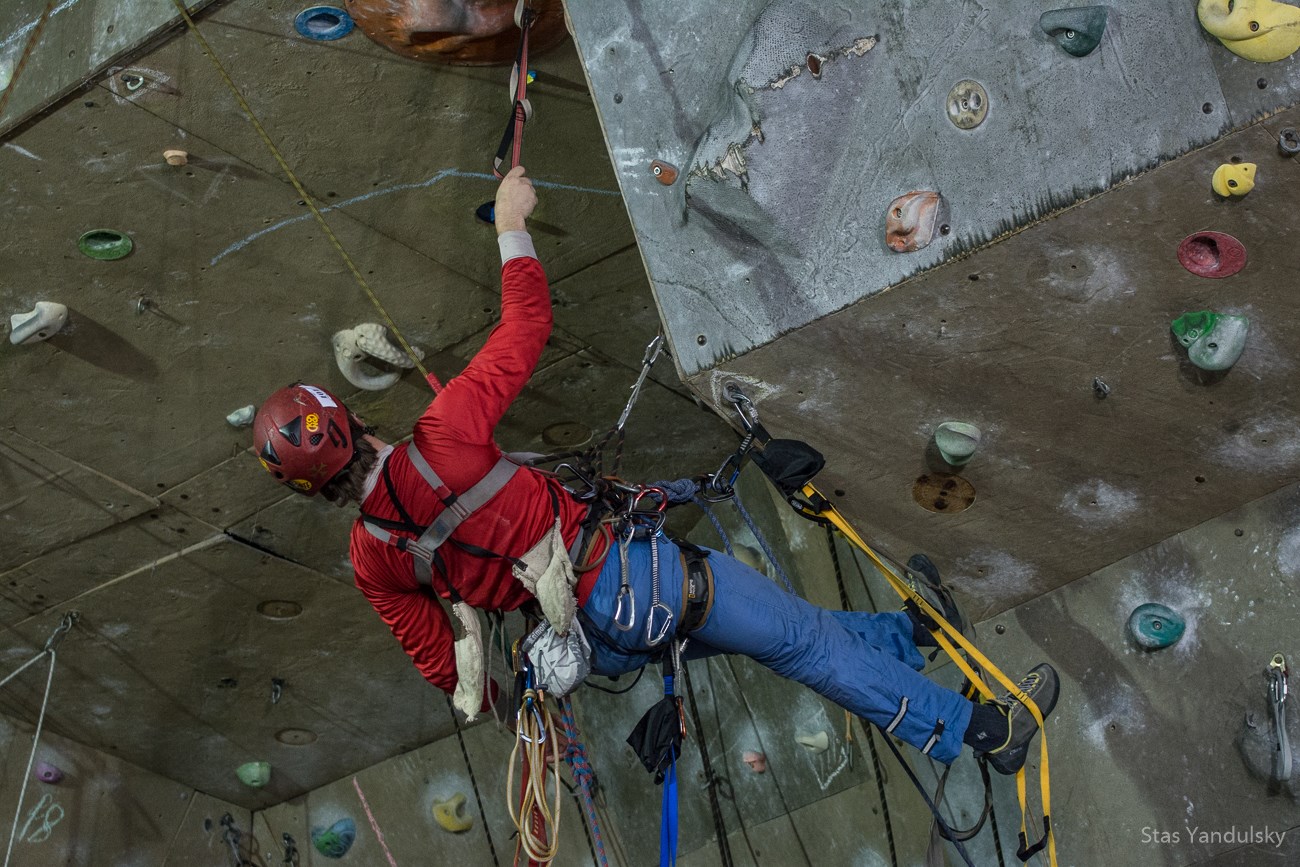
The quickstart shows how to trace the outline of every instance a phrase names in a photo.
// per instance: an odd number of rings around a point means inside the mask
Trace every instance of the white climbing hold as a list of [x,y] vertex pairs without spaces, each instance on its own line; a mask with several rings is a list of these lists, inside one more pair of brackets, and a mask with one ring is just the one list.
[[167,149],[163,151],[163,156],[167,164],[173,166],[185,166],[188,162],[188,153],[182,149]]
[[795,740],[814,754],[819,754],[826,751],[829,747],[829,735],[823,730],[811,735],[803,734],[797,735]]
[[[359,388],[375,391],[386,389],[395,384],[400,376],[400,370],[377,374],[368,373],[361,363],[374,359],[399,368],[408,369],[415,367],[415,362],[401,349],[391,342],[387,327],[376,323],[364,323],[352,328],[336,332],[332,339],[336,362],[340,370],[348,381]],[[416,359],[423,359],[423,352],[417,348],[411,347]]]
[[11,328],[10,341],[14,345],[34,343],[45,340],[57,333],[67,321],[68,311],[66,306],[52,302],[40,301],[31,312],[20,314],[15,314],[10,317]]
[[227,422],[232,426],[238,428],[246,427],[251,425],[255,417],[256,409],[256,405],[250,404],[229,413],[226,417]]

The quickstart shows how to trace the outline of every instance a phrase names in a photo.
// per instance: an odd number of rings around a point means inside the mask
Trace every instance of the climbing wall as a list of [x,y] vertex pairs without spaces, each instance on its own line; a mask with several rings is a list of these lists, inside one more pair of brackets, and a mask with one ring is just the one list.
[[[735,419],[724,389],[739,385],[773,434],[809,440],[828,457],[817,484],[870,536],[897,554],[927,550],[979,620],[980,644],[1008,673],[1050,660],[1063,675],[1061,706],[1051,721],[1054,821],[1063,864],[1290,864],[1298,844],[1291,780],[1278,778],[1278,726],[1271,717],[1266,669],[1274,654],[1294,659],[1294,483],[1300,475],[1294,376],[1300,330],[1290,290],[1300,258],[1290,213],[1296,195],[1300,81],[1295,5],[1256,3],[1206,4],[1208,33],[1190,1],[1068,10],[1048,4],[898,4],[868,10],[783,2],[716,5],[568,3],[616,170],[682,374],[702,398]],[[1144,651],[1125,625],[1142,604],[1165,604],[1188,631],[1171,649]],[[1009,787],[994,781],[1001,827],[1018,816]],[[897,863],[881,851],[838,863]]]
[[[54,864],[81,867],[114,864],[184,864],[199,867],[229,867],[232,863],[232,845],[244,855],[250,854],[251,813],[57,735],[44,734],[29,774],[31,727],[0,719],[0,774],[6,783],[0,791],[0,814],[17,819],[3,835],[7,862],[15,867],[43,867]],[[21,810],[17,799],[25,777],[27,785]]]
[[[729,414],[722,387],[735,381],[755,400],[770,431],[809,439],[829,457],[822,487],[840,493],[841,508],[905,545],[937,550],[978,612],[993,614],[1300,477],[1290,396],[1297,320],[1286,276],[1300,263],[1288,213],[1300,176],[1278,137],[1298,122],[1293,112],[1268,113],[1300,98],[1299,62],[1255,63],[1234,55],[1199,25],[1193,4],[1149,2],[1110,8],[1102,28],[1079,18],[1078,31],[1039,24],[1052,5],[908,3],[855,11],[807,3],[751,3],[738,8],[743,27],[718,26],[712,6],[572,3],[569,8],[620,182],[681,370],[702,398]],[[1250,319],[1244,355],[1229,372],[1199,370],[1170,333],[1175,318],[1206,309]],[[983,437],[974,460],[960,470],[936,448],[933,435],[943,422],[973,423]],[[1224,265],[1211,280],[1179,263],[1183,239],[1207,231],[1225,232],[1244,244],[1245,260],[1201,238],[1187,252]],[[1256,164],[1255,190],[1245,197],[1219,195],[1211,185],[1219,165]],[[1097,40],[1084,56],[1064,35]],[[674,180],[654,172],[653,161],[673,164]]]
[[[49,301],[69,309],[61,331],[27,345],[0,340],[0,648],[18,657],[38,651],[65,610],[83,614],[64,644],[46,723],[56,733],[248,809],[271,806],[454,732],[445,698],[422,679],[353,584],[346,546],[351,513],[291,495],[268,479],[249,452],[250,433],[226,417],[299,377],[331,388],[394,440],[404,436],[433,395],[412,372],[384,391],[361,390],[336,365],[332,335],[379,317],[196,42],[174,18],[131,14],[126,4],[82,0],[57,5],[4,114],[37,112],[0,142],[0,206],[10,215],[0,255],[0,305],[7,319]],[[278,1],[220,3],[199,18],[202,32],[331,223],[371,288],[438,376],[454,376],[484,341],[498,316],[499,260],[493,229],[474,215],[496,190],[490,162],[507,114],[506,69],[422,64],[387,52],[357,31],[326,41],[297,31],[302,6]],[[536,113],[525,154],[541,200],[532,228],[553,289],[557,325],[539,370],[498,432],[505,447],[541,453],[582,446],[617,420],[658,322],[576,57],[568,40],[534,59]],[[731,445],[728,427],[698,405],[661,360],[628,424],[627,474],[641,479],[717,465]],[[0,712],[17,721],[35,722],[46,683],[33,669],[0,690]],[[3,5],[5,50],[29,43],[44,1]],[[271,777],[258,788],[240,781],[236,768],[267,761]],[[127,55],[115,40],[129,23],[137,41]]]

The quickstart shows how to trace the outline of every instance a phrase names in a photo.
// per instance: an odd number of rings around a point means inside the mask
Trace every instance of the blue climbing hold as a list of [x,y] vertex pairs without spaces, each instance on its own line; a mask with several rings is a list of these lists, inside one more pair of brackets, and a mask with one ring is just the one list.
[[1132,636],[1142,648],[1149,650],[1166,648],[1176,643],[1184,634],[1186,627],[1185,620],[1179,613],[1164,605],[1157,603],[1145,603],[1134,609],[1128,621],[1128,628]]
[[299,34],[306,38],[318,41],[333,41],[348,35],[354,28],[354,22],[348,12],[338,7],[321,5],[304,9],[295,17],[295,28]]
[[476,210],[476,216],[479,220],[488,224],[494,224],[495,220],[495,201],[490,201],[482,204]]
[[313,829],[310,834],[313,845],[320,853],[326,857],[334,859],[342,858],[350,849],[356,837],[356,826],[354,820],[346,817],[337,821],[327,829],[319,828]]

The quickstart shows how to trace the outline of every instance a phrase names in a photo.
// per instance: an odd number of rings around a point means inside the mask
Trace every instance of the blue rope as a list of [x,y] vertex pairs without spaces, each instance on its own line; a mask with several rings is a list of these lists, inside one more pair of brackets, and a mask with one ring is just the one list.
[[585,747],[579,739],[575,718],[570,700],[567,697],[559,701],[561,726],[568,741],[568,745],[564,757],[581,789],[586,813],[591,828],[597,856],[601,867],[608,867],[608,863],[595,807],[593,795],[594,772],[588,760]]
[[[698,495],[699,484],[690,478],[670,481],[656,481],[651,485],[665,491],[671,503],[679,503],[694,502],[702,509],[721,538],[727,555],[734,557],[734,552],[729,538],[721,522],[713,512],[708,502]],[[791,581],[751,515],[742,503],[738,492],[732,489],[731,498],[743,520],[788,592],[796,594]]]
[[697,496],[692,499],[702,510],[709,519],[722,541],[726,553],[730,556],[734,556],[734,552],[728,536],[720,520],[713,512],[708,502]]
[[767,558],[774,568],[788,592],[794,595],[795,591],[789,578],[781,566],[774,553],[759,530],[754,520],[742,503],[738,492],[733,492],[733,499],[736,507]]

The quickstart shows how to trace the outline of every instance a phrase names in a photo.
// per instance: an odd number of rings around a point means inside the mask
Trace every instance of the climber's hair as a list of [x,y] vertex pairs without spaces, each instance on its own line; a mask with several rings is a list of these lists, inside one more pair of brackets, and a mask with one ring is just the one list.
[[374,430],[366,426],[354,414],[349,419],[354,448],[352,460],[320,489],[321,495],[338,506],[342,507],[354,502],[360,505],[363,495],[366,481],[377,460],[378,453],[374,446],[364,438],[365,434],[370,433]]

